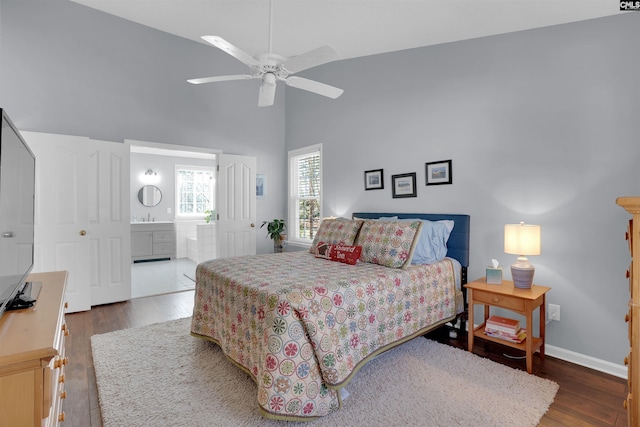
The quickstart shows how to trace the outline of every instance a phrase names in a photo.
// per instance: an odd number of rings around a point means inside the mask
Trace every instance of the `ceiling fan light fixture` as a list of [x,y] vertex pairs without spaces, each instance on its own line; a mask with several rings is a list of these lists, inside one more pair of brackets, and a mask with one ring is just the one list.
[[259,93],[258,106],[263,107],[270,106],[274,104],[275,97],[276,83],[276,76],[271,73],[266,73],[263,78]]

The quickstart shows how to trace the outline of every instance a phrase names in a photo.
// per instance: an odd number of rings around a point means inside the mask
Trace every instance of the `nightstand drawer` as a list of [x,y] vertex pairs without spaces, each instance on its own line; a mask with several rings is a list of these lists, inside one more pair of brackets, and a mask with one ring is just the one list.
[[477,290],[473,290],[473,299],[475,303],[482,303],[521,312],[525,310],[525,299],[504,295],[501,295]]

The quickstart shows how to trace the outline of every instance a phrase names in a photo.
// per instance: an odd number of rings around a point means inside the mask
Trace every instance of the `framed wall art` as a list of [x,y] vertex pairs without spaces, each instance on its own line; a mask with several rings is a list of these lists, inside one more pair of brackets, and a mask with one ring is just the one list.
[[443,161],[439,161],[435,162],[425,163],[426,185],[431,185],[452,184],[452,160],[447,160]]
[[256,174],[256,197],[259,198],[264,198],[266,195],[266,175],[264,174]]
[[378,169],[376,170],[370,170],[364,172],[365,186],[365,190],[371,190],[382,189],[384,188],[383,169]]
[[405,173],[407,174],[392,175],[392,197],[394,198],[417,197],[416,182],[416,173]]

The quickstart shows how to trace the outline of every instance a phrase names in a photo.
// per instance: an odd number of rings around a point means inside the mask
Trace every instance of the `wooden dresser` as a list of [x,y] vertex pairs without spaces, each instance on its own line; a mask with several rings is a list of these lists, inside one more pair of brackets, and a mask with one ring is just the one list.
[[631,264],[627,273],[630,295],[629,308],[624,320],[628,323],[628,333],[630,344],[629,353],[623,362],[628,366],[628,394],[624,403],[627,413],[629,426],[640,426],[640,304],[640,197],[621,197],[615,202],[632,214],[632,218],[629,222],[626,238],[628,242],[631,255]]
[[67,396],[64,390],[65,366],[68,362],[65,353],[65,338],[69,333],[65,321],[66,304],[64,300],[67,272],[32,273],[27,280],[43,284],[34,307],[5,313],[0,320],[0,425],[13,427],[26,426],[46,427],[59,425],[65,419],[61,401]]

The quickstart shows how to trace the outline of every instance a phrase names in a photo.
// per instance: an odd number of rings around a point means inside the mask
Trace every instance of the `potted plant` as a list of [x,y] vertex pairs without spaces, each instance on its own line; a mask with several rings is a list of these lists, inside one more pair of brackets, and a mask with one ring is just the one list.
[[286,227],[285,220],[281,219],[274,219],[270,221],[263,221],[263,222],[260,228],[262,228],[267,225],[267,237],[271,238],[274,242],[274,252],[278,253],[283,251],[283,247],[282,243],[287,236],[282,233]]
[[206,210],[205,213],[205,218],[204,216],[205,221],[207,224],[211,222],[213,220],[215,220],[216,216],[215,210]]

